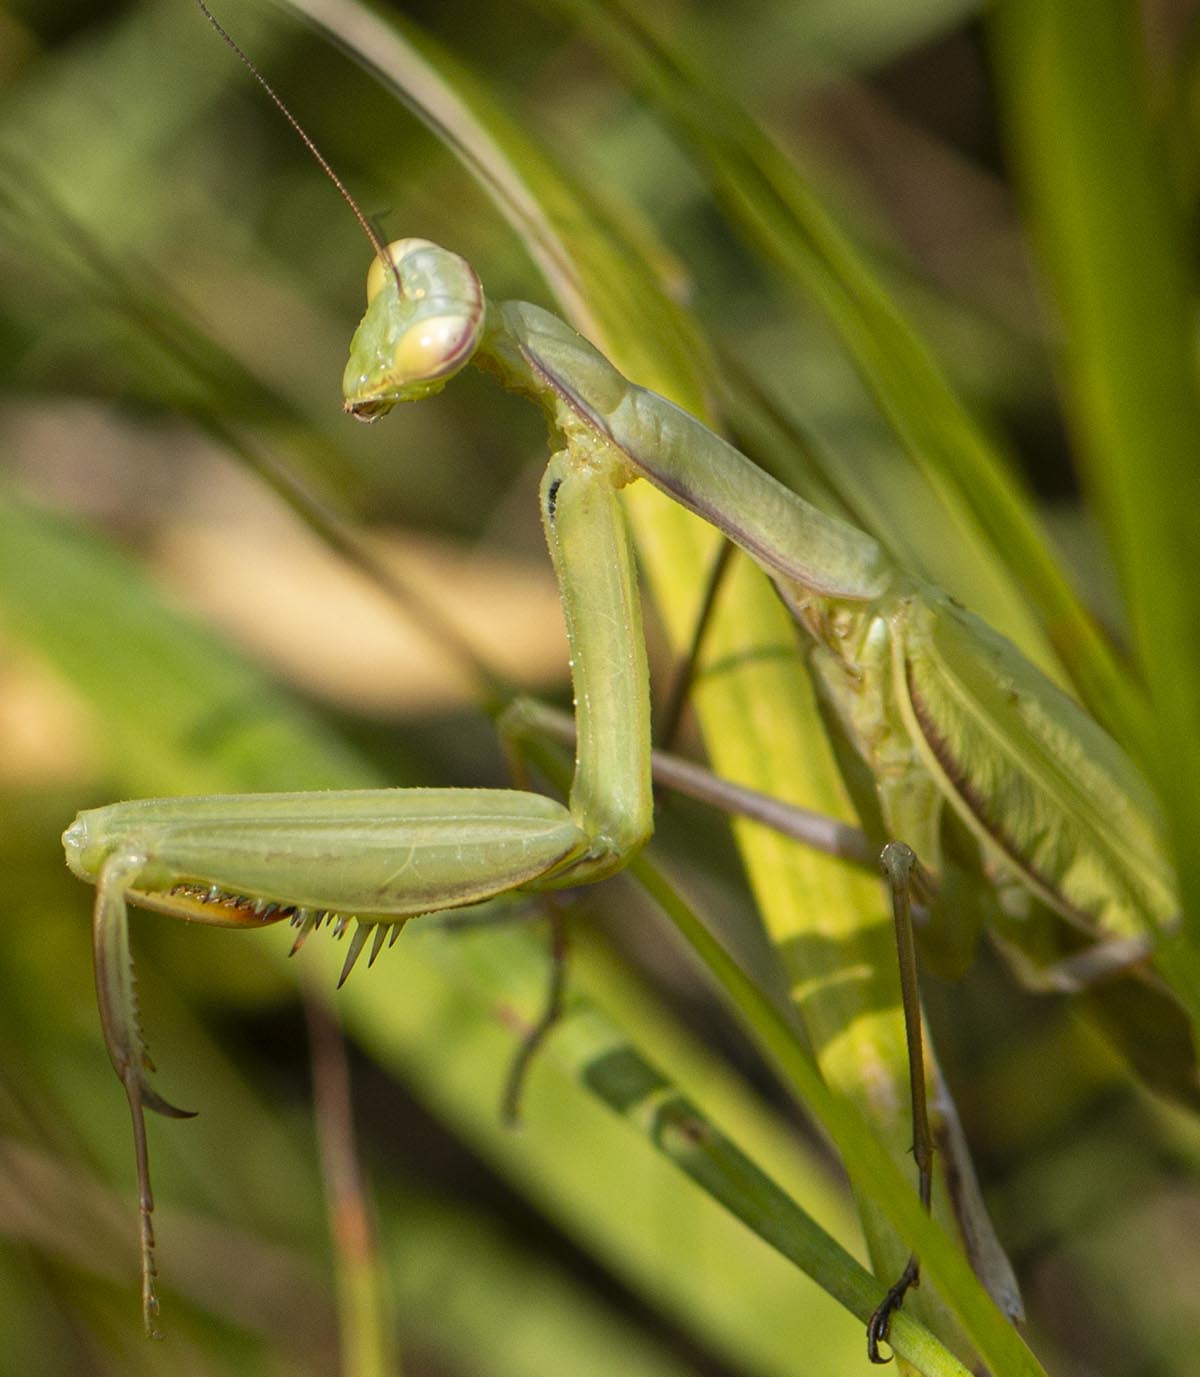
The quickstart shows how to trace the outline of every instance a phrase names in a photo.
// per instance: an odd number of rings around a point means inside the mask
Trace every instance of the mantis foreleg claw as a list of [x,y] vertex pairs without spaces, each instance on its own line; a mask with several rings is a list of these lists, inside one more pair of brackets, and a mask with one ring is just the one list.
[[165,1117],[177,1119],[189,1119],[197,1116],[197,1111],[187,1111],[173,1105],[152,1089],[145,1080],[140,1080],[139,1091],[141,1101],[144,1106]]

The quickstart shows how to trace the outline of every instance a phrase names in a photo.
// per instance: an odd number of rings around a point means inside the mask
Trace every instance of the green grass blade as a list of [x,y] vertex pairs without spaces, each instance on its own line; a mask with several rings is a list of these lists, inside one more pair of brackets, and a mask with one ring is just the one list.
[[1155,708],[1149,762],[1169,814],[1182,889],[1186,940],[1167,944],[1161,959],[1195,1014],[1200,1010],[1200,858],[1194,841],[1200,820],[1200,733],[1196,728],[1200,688],[1200,582],[1196,577],[1195,519],[1190,497],[1195,488],[1200,411],[1196,372],[1195,271],[1181,216],[1166,177],[1160,137],[1151,125],[1134,10],[1108,0],[1083,8],[1069,3],[1010,0],[998,10],[996,52],[1027,204],[1064,328],[1062,383],[1086,480],[1096,498],[1118,563],[1137,649]]
[[[1011,635],[1032,657],[1043,660],[1046,633],[1085,701],[1117,734],[1139,741],[1145,726],[1145,709],[1063,575],[994,442],[951,389],[933,355],[808,186],[796,166],[724,90],[717,73],[699,68],[680,47],[659,37],[645,14],[636,16],[619,1],[559,0],[630,80],[644,90],[706,166],[727,211],[764,258],[776,264],[819,302],[841,335],[848,352],[909,455],[939,496],[956,538],[981,554],[986,545],[993,553],[981,566],[989,572],[970,592],[980,612]],[[1040,630],[1029,618],[1026,602],[1037,609]]]
[[631,868],[672,917],[729,1000],[739,1009],[761,1046],[836,1143],[852,1175],[878,1183],[883,1189],[874,1194],[902,1236],[910,1238],[923,1260],[922,1267],[954,1304],[964,1328],[993,1371],[1006,1374],[1039,1374],[1043,1371],[1009,1322],[1001,1316],[959,1250],[921,1209],[894,1165],[857,1110],[829,1090],[790,1025],[719,946],[648,861],[639,858]]
[[[587,1088],[666,1159],[864,1322],[882,1296],[882,1286],[805,1214],[691,1099],[681,1093],[621,1030],[595,1008],[575,1000],[546,1048],[546,1058]],[[526,984],[521,977],[521,960],[496,962],[496,941],[481,949],[477,942],[427,933],[420,943],[420,956],[468,976],[474,992],[505,1004],[537,1002],[537,964],[524,968],[536,983]],[[924,1372],[959,1376],[967,1370],[921,1326],[906,1318],[895,1330],[897,1352]],[[390,1027],[398,1020],[383,1007],[395,1008],[396,1000],[376,987],[356,991],[371,1011],[364,1024],[364,1036],[386,1056]],[[526,1132],[544,1110],[545,1089],[533,1094]],[[542,1145],[525,1144],[532,1153],[521,1165],[522,1174],[537,1170]],[[909,1197],[894,1167],[886,1165],[899,1195]],[[1036,1364],[1000,1369],[1014,1373],[1039,1373]],[[509,932],[501,941],[515,951],[521,935]],[[590,985],[590,961],[585,957],[580,975]],[[659,880],[655,888],[659,896],[673,892]],[[859,1125],[859,1140],[873,1141],[869,1132]],[[873,1158],[876,1167],[887,1162],[880,1153]],[[1017,1342],[1015,1333],[1005,1325],[1009,1340]]]

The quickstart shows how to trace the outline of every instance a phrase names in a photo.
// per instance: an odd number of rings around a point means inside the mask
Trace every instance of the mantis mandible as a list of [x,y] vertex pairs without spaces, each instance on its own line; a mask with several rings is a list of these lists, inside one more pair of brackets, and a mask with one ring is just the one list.
[[[352,931],[343,980],[370,942],[370,961],[411,917],[515,892],[545,891],[599,881],[621,869],[652,833],[649,684],[633,558],[619,500],[619,489],[642,478],[725,534],[766,572],[810,641],[810,664],[820,694],[874,780],[889,845],[886,857],[898,920],[907,914],[913,858],[933,877],[942,869],[942,817],[948,804],[991,863],[1093,939],[1145,939],[1165,929],[1178,913],[1174,877],[1159,834],[1154,800],[1132,763],[1096,723],[1003,639],[944,593],[892,564],[873,537],[814,508],[685,411],[622,376],[594,347],[551,313],[523,302],[491,303],[466,260],[421,238],[377,246],[368,276],[366,313],[353,339],[343,384],[347,413],[375,421],[399,403],[431,396],[471,362],[542,409],[553,450],[540,490],[541,515],[567,621],[576,709],[576,765],[568,804],[518,790],[422,789],[206,797],[124,802],[80,814],[62,839],[71,870],[96,886],[93,934],[99,1008],[106,1045],[131,1107],[139,1181],[143,1316],[150,1331],[157,1315],[145,1109],[185,1118],[150,1086],[132,979],[126,905],[216,925],[256,928],[288,918],[298,930],[297,946],[321,924]],[[918,1277],[914,1258],[870,1322],[869,1351],[875,1360],[892,1312]],[[928,1201],[930,1151],[919,1105],[914,1114],[922,1198]],[[905,1001],[910,1030],[919,1046],[919,1015],[913,991]],[[911,931],[900,923],[902,961],[911,971]]]

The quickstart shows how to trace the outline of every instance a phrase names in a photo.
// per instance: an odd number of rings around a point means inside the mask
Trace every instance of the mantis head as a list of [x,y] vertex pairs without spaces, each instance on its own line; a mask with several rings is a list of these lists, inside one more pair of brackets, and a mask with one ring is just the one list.
[[354,336],[343,381],[346,411],[357,419],[370,422],[385,414],[398,402],[418,400],[436,392],[469,361],[478,345],[484,322],[484,302],[481,284],[470,265],[462,258],[424,239],[408,238],[390,243],[384,251],[388,262],[377,256],[367,276],[367,310]]

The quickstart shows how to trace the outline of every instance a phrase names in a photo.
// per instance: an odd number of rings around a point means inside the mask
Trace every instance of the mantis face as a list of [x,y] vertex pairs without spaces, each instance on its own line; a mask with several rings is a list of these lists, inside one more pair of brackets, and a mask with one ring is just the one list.
[[357,419],[370,422],[385,414],[398,402],[418,400],[436,392],[469,361],[479,342],[484,316],[483,288],[466,260],[423,239],[409,238],[390,243],[385,250],[389,263],[376,257],[367,276],[367,310],[354,336],[343,381],[346,411]]

